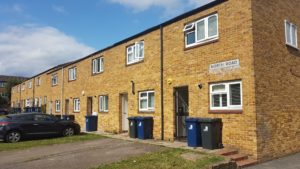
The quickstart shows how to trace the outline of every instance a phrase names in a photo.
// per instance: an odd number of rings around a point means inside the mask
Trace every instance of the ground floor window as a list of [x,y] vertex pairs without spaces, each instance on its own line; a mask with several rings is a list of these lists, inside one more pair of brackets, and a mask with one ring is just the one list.
[[242,85],[241,81],[233,81],[235,82],[230,82],[211,84],[210,87],[210,109],[213,110],[241,110],[242,108]]
[[56,112],[60,112],[60,101],[58,100],[56,100],[55,104],[55,108]]
[[78,98],[74,99],[74,112],[80,112],[80,99],[76,99]]
[[104,96],[99,96],[99,108],[100,112],[108,112],[108,100],[109,100],[107,95],[102,95]]
[[144,91],[139,93],[139,110],[142,111],[153,111],[154,109],[154,96],[155,92],[153,91]]

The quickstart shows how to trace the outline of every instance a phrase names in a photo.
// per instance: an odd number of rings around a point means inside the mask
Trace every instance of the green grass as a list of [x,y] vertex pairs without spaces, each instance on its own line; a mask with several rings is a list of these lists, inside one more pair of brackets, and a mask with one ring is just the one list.
[[[206,168],[210,165],[224,160],[224,158],[217,156],[205,154],[202,153],[189,150],[177,149],[168,149],[160,152],[150,153],[138,157],[130,158],[127,160],[109,164],[99,166],[99,167],[95,169],[152,169],[202,169]],[[194,161],[188,160],[182,157],[181,155],[187,153],[192,153],[198,154],[203,157]]]
[[94,140],[104,138],[103,136],[94,134],[79,134],[81,135],[77,135],[69,137],[62,137],[50,138],[34,140],[26,140],[16,143],[8,143],[0,142],[0,151],[7,151],[12,150],[25,149],[33,147],[43,146],[59,144],[71,143],[78,142],[86,141],[90,140]]

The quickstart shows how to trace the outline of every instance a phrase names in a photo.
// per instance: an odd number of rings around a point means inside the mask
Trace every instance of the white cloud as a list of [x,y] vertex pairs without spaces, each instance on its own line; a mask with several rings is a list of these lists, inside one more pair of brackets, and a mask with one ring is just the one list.
[[0,12],[5,13],[22,13],[24,10],[24,6],[20,4],[5,5],[1,4],[0,5]]
[[23,26],[15,26],[9,27],[2,31],[0,31],[0,74],[10,75],[14,75],[31,76],[39,73],[49,68],[59,64],[77,59],[83,57],[88,54],[96,50],[79,42],[71,36],[67,35],[55,28],[51,27],[44,27],[33,25],[27,25]]
[[53,5],[52,8],[55,12],[63,14],[68,14],[67,10],[62,6]]
[[108,0],[108,1],[113,3],[117,3],[126,7],[130,8],[134,10],[134,12],[139,12],[144,11],[152,7],[160,7],[164,9],[165,9],[165,14],[170,15],[175,15],[183,11],[188,8],[195,8],[212,1],[214,0],[168,0]]

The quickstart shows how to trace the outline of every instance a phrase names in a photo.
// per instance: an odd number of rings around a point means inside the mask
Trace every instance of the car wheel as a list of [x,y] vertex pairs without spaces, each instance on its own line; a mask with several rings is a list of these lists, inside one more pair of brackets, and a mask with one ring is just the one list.
[[20,141],[21,139],[21,133],[17,131],[12,131],[8,133],[5,138],[5,141],[9,143],[15,143]]
[[63,136],[73,136],[75,134],[75,130],[71,127],[68,127],[64,129],[63,132]]

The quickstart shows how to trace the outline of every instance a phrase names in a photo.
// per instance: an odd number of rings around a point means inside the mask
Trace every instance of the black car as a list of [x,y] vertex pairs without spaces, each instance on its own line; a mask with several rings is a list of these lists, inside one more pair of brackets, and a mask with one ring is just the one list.
[[23,113],[21,114],[8,115],[0,119],[0,138],[7,142],[11,143],[20,141],[23,138],[29,138],[35,136],[45,136],[54,135],[71,136],[75,134],[80,134],[80,125],[73,121],[66,120],[62,120],[52,115],[45,114],[39,113]]

